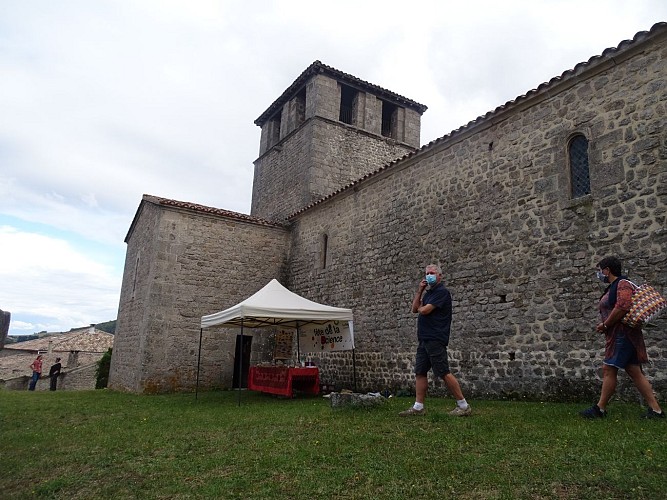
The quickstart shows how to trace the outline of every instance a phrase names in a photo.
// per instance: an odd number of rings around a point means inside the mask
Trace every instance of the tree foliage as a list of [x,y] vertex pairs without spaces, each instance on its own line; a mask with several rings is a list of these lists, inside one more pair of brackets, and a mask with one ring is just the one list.
[[117,320],[113,320],[101,323],[97,323],[95,326],[96,329],[109,333],[114,334],[115,332],[116,324]]
[[106,388],[108,384],[108,380],[110,367],[110,363],[112,354],[112,348],[109,348],[108,350],[97,363],[96,376],[96,383],[95,388],[98,389]]

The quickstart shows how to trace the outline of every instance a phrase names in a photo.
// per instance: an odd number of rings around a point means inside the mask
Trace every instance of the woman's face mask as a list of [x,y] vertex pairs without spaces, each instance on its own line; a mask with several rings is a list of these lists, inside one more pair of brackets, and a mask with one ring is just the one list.
[[608,283],[608,277],[604,275],[602,271],[600,270],[598,270],[596,274],[598,279],[602,282],[604,283]]

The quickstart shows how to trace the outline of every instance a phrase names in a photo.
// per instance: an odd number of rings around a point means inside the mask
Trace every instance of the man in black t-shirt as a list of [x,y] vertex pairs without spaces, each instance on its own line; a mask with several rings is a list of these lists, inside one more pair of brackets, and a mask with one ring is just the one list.
[[430,264],[425,269],[425,278],[421,280],[412,303],[412,313],[418,313],[418,346],[415,364],[416,386],[416,400],[413,406],[398,415],[402,416],[425,415],[424,402],[428,387],[428,371],[432,369],[435,376],[442,379],[450,392],[457,400],[457,407],[448,413],[453,416],[469,416],[473,410],[464,397],[457,379],[451,374],[448,362],[447,348],[450,334],[452,315],[452,301],[451,294],[442,282],[442,272],[438,265]]
[[51,366],[49,373],[50,381],[50,391],[56,391],[57,381],[59,375],[61,371],[61,364],[60,362],[61,358],[57,357],[55,364]]

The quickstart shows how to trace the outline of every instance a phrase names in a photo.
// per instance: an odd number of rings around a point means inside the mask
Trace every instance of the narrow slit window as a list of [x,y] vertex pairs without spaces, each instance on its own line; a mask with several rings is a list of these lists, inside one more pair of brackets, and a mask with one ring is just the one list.
[[398,111],[398,106],[395,105],[386,101],[382,101],[382,118],[381,133],[383,136],[396,139],[397,135]]
[[591,193],[590,184],[589,159],[588,148],[589,140],[583,135],[576,135],[570,141],[568,150],[570,167],[571,189],[572,198],[578,198]]
[[280,141],[281,118],[281,114],[280,112],[270,120],[270,146],[274,145]]
[[139,256],[137,256],[135,264],[132,293],[131,296],[134,300],[137,283],[138,275],[139,264],[140,260]]
[[347,124],[354,125],[355,123],[354,111],[356,106],[356,102],[358,97],[358,92],[354,89],[345,85],[341,85],[341,97],[339,117],[340,121]]
[[296,106],[296,125],[297,127],[302,124],[305,120],[306,96],[306,90],[304,87],[297,95],[295,100]]
[[322,235],[321,243],[320,262],[320,268],[324,270],[327,266],[328,243],[328,236],[326,233]]

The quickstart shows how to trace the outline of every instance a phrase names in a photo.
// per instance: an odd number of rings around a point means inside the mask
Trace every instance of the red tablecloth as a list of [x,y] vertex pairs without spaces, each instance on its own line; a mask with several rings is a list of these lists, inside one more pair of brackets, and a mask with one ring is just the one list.
[[267,367],[251,366],[249,370],[248,387],[251,390],[286,396],[292,398],[295,390],[302,391],[311,394],[319,394],[320,387],[319,380],[319,371],[317,367],[307,367],[303,368],[297,367]]

